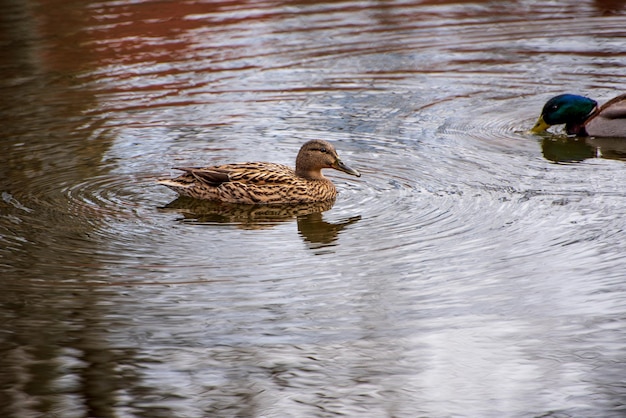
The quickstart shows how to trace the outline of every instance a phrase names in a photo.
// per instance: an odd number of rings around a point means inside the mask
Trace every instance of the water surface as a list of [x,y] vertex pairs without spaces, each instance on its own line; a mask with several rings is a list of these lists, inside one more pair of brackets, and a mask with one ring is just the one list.
[[[626,49],[626,7],[616,1],[207,1],[6,1],[2,2],[0,65],[2,140],[0,144],[0,284],[0,412],[7,417],[65,416],[226,417],[620,417],[626,415],[626,293],[623,255],[626,251],[626,145],[615,139],[571,139],[558,132],[542,136],[527,134],[547,98],[565,92],[584,94],[603,102],[623,92]],[[332,207],[290,209],[228,208],[179,200],[154,179],[177,174],[169,167],[260,160],[292,164],[300,144],[315,137],[333,141],[344,161],[362,172],[362,178],[329,172],[341,193]]]

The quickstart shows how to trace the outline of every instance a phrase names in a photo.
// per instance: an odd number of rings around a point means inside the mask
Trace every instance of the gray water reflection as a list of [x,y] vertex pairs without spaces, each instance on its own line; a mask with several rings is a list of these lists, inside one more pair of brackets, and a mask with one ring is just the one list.
[[[202,416],[523,417],[621,417],[626,409],[624,245],[626,178],[621,141],[526,135],[546,99],[561,92],[581,93],[605,101],[624,87],[626,9],[620,1],[368,1],[136,2],[3,1],[1,14],[0,83],[4,99],[0,105],[0,266],[0,415],[10,417]],[[340,194],[332,207],[275,212],[275,208],[228,208],[209,204],[172,202],[173,194],[153,183],[173,166],[261,160],[290,164],[302,141],[319,137],[339,143],[342,155],[364,174],[360,179],[331,174]]]

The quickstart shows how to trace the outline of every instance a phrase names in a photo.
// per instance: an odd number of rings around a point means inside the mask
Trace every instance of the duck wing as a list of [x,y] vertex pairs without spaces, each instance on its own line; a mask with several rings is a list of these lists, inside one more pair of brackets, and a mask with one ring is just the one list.
[[201,183],[216,187],[224,183],[234,182],[255,185],[263,185],[287,183],[296,179],[295,173],[290,167],[279,164],[260,162],[242,163],[228,164],[217,166],[201,168],[195,167],[176,167],[176,169],[184,171],[187,174],[192,176]]
[[626,138],[626,93],[611,100],[605,104],[590,118],[585,123],[585,130],[588,136],[597,137],[613,137]]
[[626,93],[611,100],[602,106],[599,110],[598,114],[602,117],[609,119],[626,119]]
[[223,183],[231,181],[228,172],[229,171],[221,170],[217,167],[204,168],[184,167],[174,167],[175,169],[183,171],[187,174],[189,174],[202,183],[205,183],[212,186],[218,186]]
[[247,163],[234,165],[230,165],[229,177],[232,182],[239,182],[257,186],[270,185],[282,185],[302,181],[296,174],[294,170],[287,166],[281,164],[261,162],[254,163]]

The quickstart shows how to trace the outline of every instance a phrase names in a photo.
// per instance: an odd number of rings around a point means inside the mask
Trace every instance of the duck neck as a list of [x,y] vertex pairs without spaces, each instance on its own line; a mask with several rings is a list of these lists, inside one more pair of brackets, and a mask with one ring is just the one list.
[[566,124],[565,129],[566,133],[569,135],[583,136],[587,136],[586,130],[585,127],[584,122],[580,123],[570,123]]
[[304,178],[308,180],[315,180],[319,181],[322,180],[326,180],[326,179],[323,175],[320,169],[314,170],[316,169],[308,169],[301,167],[297,167],[296,170],[296,175],[300,177]]
[[565,129],[567,134],[572,135],[583,136],[587,136],[587,131],[586,133],[585,125],[589,120],[595,116],[598,111],[598,107],[594,105],[594,108],[581,120],[571,121],[566,124]]

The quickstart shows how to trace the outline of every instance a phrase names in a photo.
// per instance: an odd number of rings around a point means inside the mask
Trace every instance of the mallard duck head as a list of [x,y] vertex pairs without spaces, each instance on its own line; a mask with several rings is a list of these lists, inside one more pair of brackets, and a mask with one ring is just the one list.
[[597,102],[589,98],[582,96],[570,94],[563,94],[551,98],[544,106],[541,115],[530,132],[538,133],[544,131],[553,125],[566,124],[566,128],[569,126],[582,125],[587,118],[597,109]]
[[320,179],[324,178],[320,171],[325,168],[332,168],[360,178],[360,173],[356,170],[348,166],[342,162],[332,144],[323,140],[311,140],[304,144],[301,148],[296,159],[296,174],[302,177],[310,179]]

